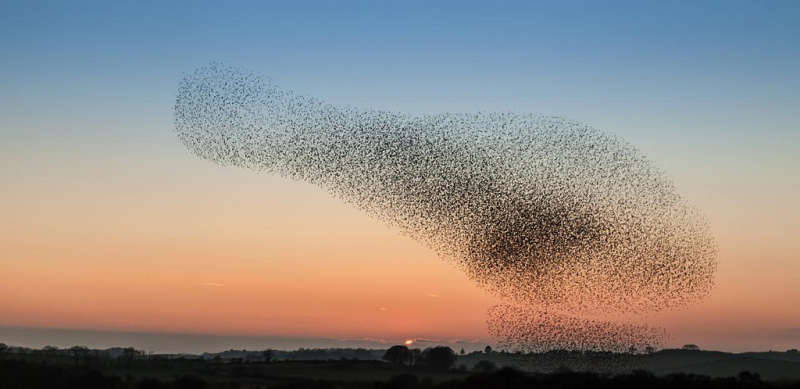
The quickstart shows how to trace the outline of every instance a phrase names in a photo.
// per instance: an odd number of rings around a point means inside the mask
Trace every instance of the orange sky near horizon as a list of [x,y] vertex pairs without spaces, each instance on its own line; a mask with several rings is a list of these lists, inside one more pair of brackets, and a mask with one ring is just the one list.
[[3,260],[0,265],[7,281],[0,285],[0,325],[227,334],[272,334],[296,336],[324,336],[336,338],[442,336],[463,338],[479,336],[484,318],[464,323],[464,317],[474,316],[477,301],[489,306],[494,300],[472,286],[466,278],[428,250],[309,185],[235,169],[220,168],[197,160],[197,167],[220,176],[182,188],[164,179],[162,188],[141,188],[122,179],[68,179],[55,173],[36,181],[20,177],[13,191],[4,193],[5,212],[2,233]]
[[[433,252],[310,185],[241,169],[220,167],[195,158],[175,142],[167,142],[154,158],[141,158],[137,155],[108,156],[90,144],[64,144],[62,149],[34,150],[39,160],[24,163],[22,154],[7,154],[15,169],[1,168],[2,178],[8,185],[0,195],[3,221],[0,225],[0,274],[0,326],[44,327],[153,332],[246,335],[273,335],[351,339],[373,338],[395,341],[418,338],[492,341],[486,333],[485,309],[501,301],[482,292],[454,267],[438,258]],[[671,335],[670,345],[696,343],[711,348],[730,350],[785,348],[800,341],[792,329],[800,327],[798,260],[800,247],[791,231],[798,231],[797,212],[775,196],[774,201],[753,200],[766,194],[740,188],[721,199],[713,189],[732,185],[720,176],[710,182],[700,175],[684,174],[677,183],[689,200],[709,214],[720,250],[716,290],[701,304],[683,310],[656,314],[644,321],[667,328]]]

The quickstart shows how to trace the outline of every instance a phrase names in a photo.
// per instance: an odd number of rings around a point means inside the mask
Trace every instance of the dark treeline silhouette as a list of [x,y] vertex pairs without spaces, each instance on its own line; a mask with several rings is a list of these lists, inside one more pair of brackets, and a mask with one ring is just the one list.
[[[319,388],[552,388],[558,387],[577,388],[783,388],[800,389],[800,382],[796,374],[780,375],[764,370],[764,378],[746,364],[741,368],[722,374],[697,371],[693,374],[662,371],[657,375],[637,367],[620,370],[587,370],[573,367],[580,364],[556,365],[562,361],[578,361],[595,358],[586,354],[562,351],[539,354],[525,354],[493,351],[489,348],[460,355],[449,347],[441,346],[419,350],[400,345],[384,350],[344,349],[302,349],[293,351],[263,350],[256,351],[236,350],[198,355],[159,355],[130,347],[95,350],[82,346],[63,348],[48,346],[41,349],[10,347],[0,343],[0,389],[81,388],[153,389],[200,388],[216,389]],[[634,354],[619,358],[668,358],[668,366],[675,366],[674,361],[694,360],[705,366],[707,358],[726,361],[737,358],[734,354],[701,350],[695,346],[657,352],[651,355]],[[784,352],[738,354],[748,361],[772,361],[786,370],[800,365],[800,356],[795,348]]]
[[352,348],[331,348],[327,349],[315,348],[299,348],[301,349],[288,351],[271,349],[254,351],[250,350],[230,350],[217,353],[205,353],[201,356],[206,359],[218,358],[223,360],[241,358],[244,363],[251,362],[266,362],[282,360],[292,361],[297,360],[338,360],[343,358],[348,359],[371,360],[380,360],[386,350],[378,349]]
[[[415,349],[410,349],[406,346],[402,345],[399,345],[390,347],[384,354],[383,359],[393,364],[408,365],[418,365],[429,366],[437,368],[449,368],[453,366],[457,360],[457,356],[453,350],[446,346],[438,346],[431,348],[426,348],[425,350]],[[463,348],[461,354],[465,354]]]
[[224,381],[207,379],[191,374],[180,375],[169,379],[146,377],[138,377],[128,374],[124,377],[100,372],[90,367],[54,365],[13,359],[0,360],[0,388],[29,389],[203,389],[232,388],[236,389],[257,388],[329,389],[338,388],[410,389],[478,389],[501,388],[511,389],[534,388],[652,388],[656,389],[689,388],[738,389],[753,388],[800,389],[800,383],[779,383],[765,382],[756,374],[744,372],[735,377],[713,378],[706,376],[680,373],[659,377],[649,372],[639,371],[615,376],[586,372],[574,372],[566,370],[553,373],[527,373],[507,367],[487,372],[477,372],[458,378],[437,382],[429,377],[422,378],[410,371],[392,376],[388,380],[372,382],[289,377],[273,378],[269,383],[259,384],[248,383],[252,377],[245,376],[226,376]]
[[134,365],[143,361],[154,361],[176,359],[203,359],[221,363],[258,363],[280,361],[338,360],[343,359],[374,360],[381,360],[386,350],[380,349],[350,348],[301,348],[289,351],[268,349],[258,350],[230,350],[212,353],[194,354],[159,354],[129,347],[115,347],[107,349],[91,349],[85,346],[75,346],[63,349],[49,345],[39,349],[23,347],[15,347],[0,343],[0,359],[4,356],[24,355],[28,359],[44,362],[62,361],[66,359],[72,359],[76,364],[109,365],[117,364]]

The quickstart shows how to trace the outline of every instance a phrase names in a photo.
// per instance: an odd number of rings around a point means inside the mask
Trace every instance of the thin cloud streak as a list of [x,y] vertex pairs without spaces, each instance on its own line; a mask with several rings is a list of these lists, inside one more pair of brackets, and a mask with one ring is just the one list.
[[214,283],[198,283],[198,285],[207,286],[221,287],[225,287],[225,285],[224,284]]

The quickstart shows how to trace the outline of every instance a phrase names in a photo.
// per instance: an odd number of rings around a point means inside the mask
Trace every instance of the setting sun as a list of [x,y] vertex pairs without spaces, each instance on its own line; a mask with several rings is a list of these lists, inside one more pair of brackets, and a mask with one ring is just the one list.
[[406,346],[411,346],[414,342],[414,340],[408,339],[410,340],[406,340],[405,343]]

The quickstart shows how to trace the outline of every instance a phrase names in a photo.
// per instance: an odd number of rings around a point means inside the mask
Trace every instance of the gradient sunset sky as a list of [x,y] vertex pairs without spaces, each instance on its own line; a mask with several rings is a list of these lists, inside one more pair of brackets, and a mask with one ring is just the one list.
[[0,327],[193,334],[378,340],[394,343],[413,338],[491,342],[486,332],[486,308],[501,301],[480,291],[465,275],[424,247],[310,185],[237,168],[217,166],[193,156],[174,135],[172,115],[178,84],[186,73],[215,61],[269,76],[282,88],[337,104],[412,113],[514,111],[567,117],[618,135],[635,145],[671,176],[680,194],[707,214],[720,250],[716,289],[702,304],[649,317],[646,322],[667,328],[671,346],[694,342],[704,348],[736,351],[798,348],[800,339],[800,1],[533,2],[309,2],[72,2],[2,1],[0,11]]

